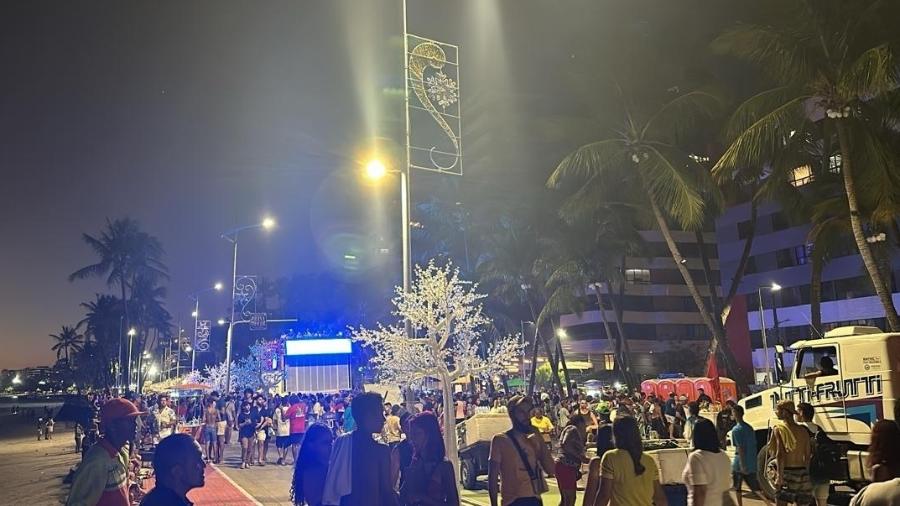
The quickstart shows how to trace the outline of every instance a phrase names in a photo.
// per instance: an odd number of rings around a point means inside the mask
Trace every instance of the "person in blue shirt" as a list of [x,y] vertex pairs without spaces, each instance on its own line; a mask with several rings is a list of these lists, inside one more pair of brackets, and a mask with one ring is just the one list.
[[735,404],[732,408],[734,419],[736,423],[730,432],[732,443],[735,447],[735,454],[732,460],[732,470],[733,486],[736,494],[738,506],[742,506],[742,496],[741,491],[742,483],[746,483],[752,494],[765,502],[769,506],[773,505],[760,491],[761,489],[757,477],[757,447],[756,436],[752,427],[743,420],[744,410],[741,406]]

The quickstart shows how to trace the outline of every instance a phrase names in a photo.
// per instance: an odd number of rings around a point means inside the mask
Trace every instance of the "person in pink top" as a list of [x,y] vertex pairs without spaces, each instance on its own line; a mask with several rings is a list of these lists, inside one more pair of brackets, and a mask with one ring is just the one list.
[[290,432],[293,460],[296,463],[297,456],[306,431],[306,419],[307,405],[295,394],[291,394],[289,398],[290,407],[284,412],[283,416],[290,421]]

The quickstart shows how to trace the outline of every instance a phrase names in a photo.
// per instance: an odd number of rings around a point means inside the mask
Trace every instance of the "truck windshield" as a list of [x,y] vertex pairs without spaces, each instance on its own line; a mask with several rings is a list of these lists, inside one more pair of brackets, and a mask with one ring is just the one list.
[[836,347],[832,346],[826,346],[822,347],[814,347],[801,350],[796,370],[798,378],[813,378],[823,376],[831,376],[839,374],[838,367],[839,362],[838,360]]

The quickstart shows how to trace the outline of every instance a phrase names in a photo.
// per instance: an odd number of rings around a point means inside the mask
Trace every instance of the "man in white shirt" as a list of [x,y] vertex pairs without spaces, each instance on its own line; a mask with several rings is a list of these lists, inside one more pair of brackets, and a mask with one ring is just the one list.
[[159,425],[159,436],[161,440],[173,434],[177,419],[175,412],[169,405],[169,399],[166,395],[159,398],[159,409],[157,414],[157,418]]

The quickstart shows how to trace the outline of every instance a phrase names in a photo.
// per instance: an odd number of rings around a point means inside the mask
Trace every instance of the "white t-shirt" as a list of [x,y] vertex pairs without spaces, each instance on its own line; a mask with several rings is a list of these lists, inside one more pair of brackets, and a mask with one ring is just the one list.
[[171,407],[167,406],[159,410],[158,414],[156,415],[160,428],[159,436],[161,439],[172,435],[174,431],[174,425],[176,421],[176,415],[174,411]]
[[290,418],[283,420],[283,411],[286,412],[286,409],[282,407],[277,407],[274,412],[274,419],[276,426],[276,436],[291,436],[290,423]]
[[883,482],[873,483],[863,488],[850,502],[850,506],[891,506],[900,504],[900,478],[895,478],[891,480]]
[[731,466],[730,459],[724,451],[716,453],[703,450],[695,450],[688,455],[688,462],[683,473],[683,479],[688,491],[688,506],[693,504],[692,485],[707,485],[705,505],[710,506],[722,506],[722,494],[731,489]]

